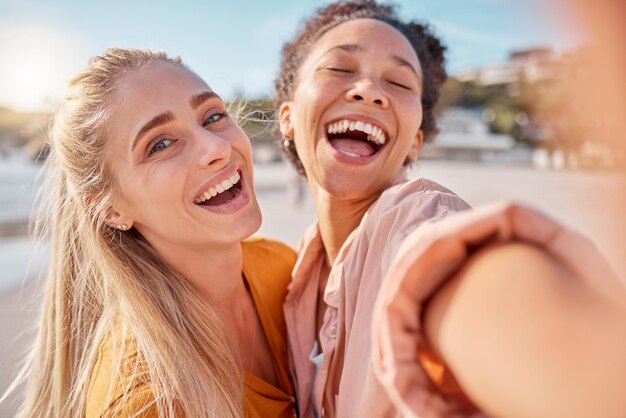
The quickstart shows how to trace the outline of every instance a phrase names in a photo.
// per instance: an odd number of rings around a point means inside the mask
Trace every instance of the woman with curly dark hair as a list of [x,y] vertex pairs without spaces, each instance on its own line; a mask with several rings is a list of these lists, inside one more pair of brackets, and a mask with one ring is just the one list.
[[[566,416],[577,408],[562,408],[561,395],[575,392],[578,399],[601,399],[593,389],[562,377],[565,364],[575,377],[596,381],[605,371],[593,366],[603,352],[592,347],[595,338],[606,339],[606,329],[617,330],[622,317],[613,312],[624,312],[624,288],[595,248],[583,238],[533,210],[514,204],[500,204],[462,213],[469,206],[450,191],[426,179],[406,180],[404,167],[417,159],[423,143],[432,139],[437,130],[433,112],[445,77],[443,47],[427,25],[400,20],[393,7],[370,1],[335,2],[315,12],[291,42],[285,43],[276,94],[284,150],[298,171],[308,179],[319,220],[305,233],[285,306],[293,369],[301,417],[380,417],[404,415],[421,417],[504,416]],[[581,328],[591,317],[608,328]],[[603,282],[587,280],[595,274],[606,278]],[[543,393],[558,401],[548,402]],[[572,310],[579,303],[584,309]]]
[[372,1],[333,3],[321,9],[306,21],[300,33],[283,48],[281,72],[276,83],[276,97],[284,150],[299,172],[308,179],[319,221],[306,232],[285,308],[301,416],[374,416],[392,413],[391,404],[377,395],[382,394],[370,369],[370,352],[372,309],[383,277],[403,240],[424,223],[469,208],[464,201],[442,186],[423,178],[407,181],[404,167],[416,160],[424,142],[432,139],[437,132],[434,114],[440,87],[446,77],[444,66],[444,47],[426,24],[402,21],[391,5],[380,5]]

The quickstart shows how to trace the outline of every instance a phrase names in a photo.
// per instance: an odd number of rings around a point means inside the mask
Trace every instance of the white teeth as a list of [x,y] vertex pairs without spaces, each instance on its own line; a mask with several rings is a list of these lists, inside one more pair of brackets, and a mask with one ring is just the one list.
[[203,194],[195,200],[195,203],[198,204],[210,199],[218,194],[223,192],[231,188],[240,181],[240,176],[238,172],[236,172],[228,178],[224,180],[220,183],[210,188]]
[[329,134],[338,134],[347,132],[349,130],[353,131],[357,130],[368,134],[367,139],[382,146],[386,141],[386,136],[382,129],[369,123],[365,123],[361,121],[342,120],[329,125],[327,129]]
[[368,139],[372,140],[372,141],[382,145],[386,142],[386,137],[383,131],[379,128],[375,126],[374,126],[371,133],[368,137]]

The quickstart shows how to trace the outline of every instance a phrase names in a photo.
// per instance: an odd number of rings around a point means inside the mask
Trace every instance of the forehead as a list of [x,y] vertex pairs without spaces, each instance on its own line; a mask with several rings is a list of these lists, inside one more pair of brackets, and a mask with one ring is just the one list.
[[197,75],[183,66],[167,62],[153,62],[139,69],[127,73],[117,82],[115,95],[119,103],[132,102],[136,100],[149,101],[165,96],[171,98],[178,96],[188,95],[190,91],[208,88],[207,84]]
[[166,62],[156,62],[124,74],[117,82],[110,107],[114,129],[133,132],[138,124],[144,123],[160,113],[188,111],[190,98],[199,93],[210,90],[207,84],[196,74],[182,66]]
[[419,67],[419,60],[415,51],[408,39],[402,33],[392,26],[387,23],[373,19],[354,19],[340,24],[324,33],[313,45],[311,50],[310,57],[318,56],[338,45],[348,45],[352,44],[361,46],[366,52],[374,54],[398,55]]

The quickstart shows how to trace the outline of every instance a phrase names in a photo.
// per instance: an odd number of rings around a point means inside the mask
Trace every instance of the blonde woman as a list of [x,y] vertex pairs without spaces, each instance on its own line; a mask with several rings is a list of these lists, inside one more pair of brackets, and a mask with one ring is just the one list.
[[49,163],[56,171],[53,188],[44,189],[50,199],[49,222],[52,256],[38,338],[25,371],[29,389],[19,416],[26,417],[176,416],[195,417],[293,417],[292,387],[286,365],[285,327],[281,306],[295,256],[292,250],[276,242],[260,239],[244,241],[260,226],[261,216],[252,185],[251,147],[248,138],[228,114],[220,97],[200,78],[180,62],[161,53],[142,50],[111,49],[91,60],[89,66],[71,80],[66,100],[55,116],[50,135],[52,153]]

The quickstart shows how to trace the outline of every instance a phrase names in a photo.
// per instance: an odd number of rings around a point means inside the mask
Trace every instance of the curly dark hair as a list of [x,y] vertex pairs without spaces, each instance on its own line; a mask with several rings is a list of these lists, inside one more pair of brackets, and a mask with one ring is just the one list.
[[[438,131],[434,114],[434,109],[439,99],[441,85],[445,82],[447,75],[444,67],[445,61],[445,46],[433,33],[429,25],[412,21],[404,22],[398,16],[394,5],[378,3],[372,0],[354,0],[350,1],[337,1],[319,9],[309,18],[301,24],[301,29],[294,38],[283,45],[280,72],[275,82],[275,103],[277,108],[284,102],[292,99],[295,89],[299,69],[309,53],[313,44],[326,32],[342,23],[353,20],[368,18],[385,22],[399,31],[409,40],[419,59],[423,75],[422,98],[423,117],[421,127],[426,142],[431,142]],[[300,174],[304,175],[304,169],[296,151],[294,141],[289,141],[289,145],[281,147],[288,158]]]

